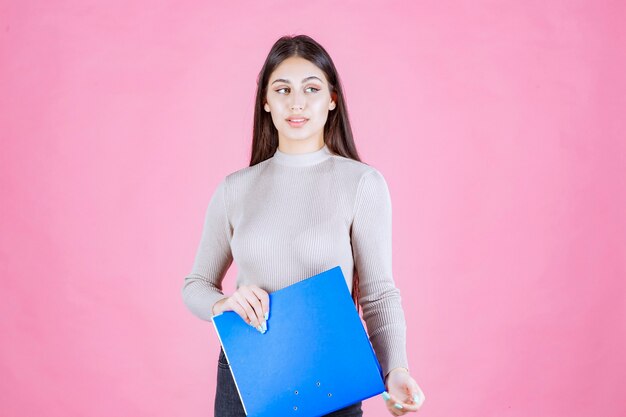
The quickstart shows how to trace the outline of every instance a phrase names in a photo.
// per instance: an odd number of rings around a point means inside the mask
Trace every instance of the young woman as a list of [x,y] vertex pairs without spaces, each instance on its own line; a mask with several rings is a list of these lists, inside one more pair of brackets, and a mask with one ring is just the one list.
[[[207,209],[200,243],[191,273],[186,277],[182,290],[184,302],[191,312],[203,320],[212,321],[212,316],[225,311],[234,311],[258,331],[265,332],[269,313],[269,293],[336,266],[340,265],[358,311],[361,306],[370,340],[381,365],[387,390],[383,395],[389,412],[397,416],[419,409],[426,397],[409,373],[406,351],[406,324],[399,293],[392,276],[391,201],[386,181],[379,171],[360,160],[355,147],[342,88],[335,66],[325,49],[309,36],[282,37],[273,45],[258,78],[250,165],[224,177],[215,189]],[[215,409],[215,417],[245,416],[223,349],[219,355]],[[234,259],[238,267],[237,290],[227,297],[222,291],[222,280]],[[361,401],[327,416],[362,417]]]

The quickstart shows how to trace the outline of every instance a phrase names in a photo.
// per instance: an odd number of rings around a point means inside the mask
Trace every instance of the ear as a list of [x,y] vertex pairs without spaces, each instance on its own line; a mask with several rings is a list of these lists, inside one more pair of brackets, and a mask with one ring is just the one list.
[[336,92],[332,92],[331,95],[331,101],[329,104],[329,110],[334,110],[336,107],[337,98],[337,94]]
[[270,112],[270,109],[268,103],[266,103],[268,102],[264,103],[264,109],[266,112]]

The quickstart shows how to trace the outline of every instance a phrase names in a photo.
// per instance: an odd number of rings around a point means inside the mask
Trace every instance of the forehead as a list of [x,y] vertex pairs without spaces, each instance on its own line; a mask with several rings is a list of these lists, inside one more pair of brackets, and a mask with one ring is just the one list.
[[275,79],[284,79],[289,81],[293,84],[299,84],[305,77],[315,76],[319,77],[324,82],[326,82],[326,78],[322,70],[318,68],[315,64],[301,57],[290,57],[281,62],[270,75],[269,80],[270,85]]

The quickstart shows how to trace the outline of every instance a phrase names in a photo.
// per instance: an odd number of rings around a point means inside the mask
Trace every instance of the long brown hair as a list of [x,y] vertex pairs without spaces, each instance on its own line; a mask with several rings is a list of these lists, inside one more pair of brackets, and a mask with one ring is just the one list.
[[[324,48],[312,38],[306,35],[284,36],[276,41],[269,52],[257,79],[257,90],[255,103],[253,133],[250,166],[255,165],[273,156],[278,146],[278,133],[273,123],[270,113],[264,111],[269,77],[278,65],[288,58],[296,56],[306,59],[322,70],[327,79],[331,94],[336,104],[336,108],[329,112],[324,128],[324,141],[330,150],[335,154],[361,162],[354,141],[348,115],[347,107],[338,73],[330,56]],[[358,271],[354,268],[353,275],[352,298],[359,313],[360,307],[358,300],[360,295]]]

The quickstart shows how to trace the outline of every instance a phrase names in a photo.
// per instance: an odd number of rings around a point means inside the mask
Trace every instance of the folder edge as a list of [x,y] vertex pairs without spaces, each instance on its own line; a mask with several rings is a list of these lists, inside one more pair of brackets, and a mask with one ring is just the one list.
[[[230,360],[228,359],[228,355],[227,351],[222,342],[221,336],[218,328],[214,321],[212,321],[214,327],[218,336],[218,337],[220,344],[221,349],[223,350],[227,360],[228,363],[229,361],[229,370],[231,374],[231,376],[235,384],[239,398],[244,409],[246,416],[248,415],[240,390],[234,377],[234,374],[231,366],[230,365]],[[212,317],[215,317],[221,315],[221,314],[217,315]]]

